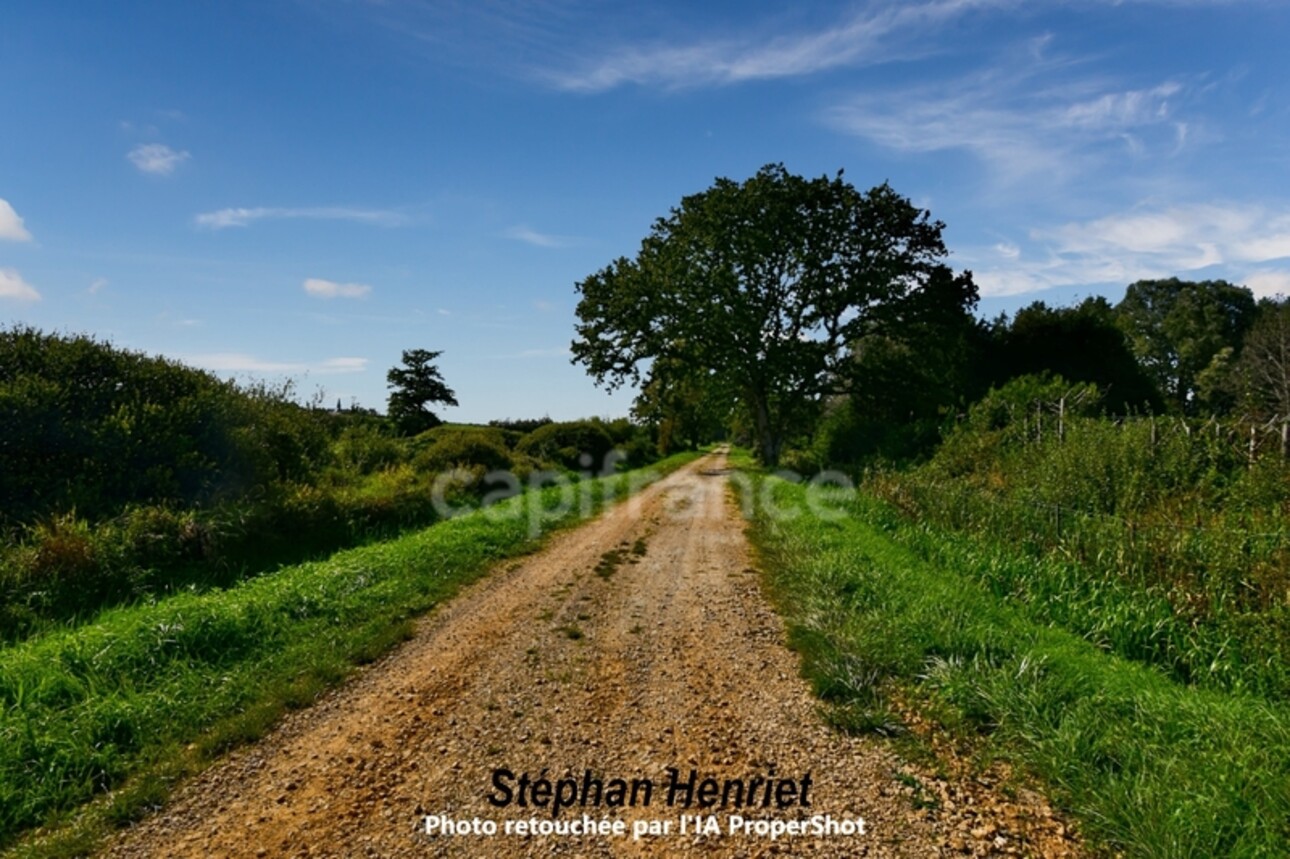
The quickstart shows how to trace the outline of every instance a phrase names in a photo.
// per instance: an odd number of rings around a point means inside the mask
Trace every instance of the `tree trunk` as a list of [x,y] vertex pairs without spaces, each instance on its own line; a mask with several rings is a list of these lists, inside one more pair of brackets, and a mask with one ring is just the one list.
[[755,419],[759,458],[764,465],[772,469],[778,465],[781,441],[772,424],[765,398],[754,393],[750,397]]

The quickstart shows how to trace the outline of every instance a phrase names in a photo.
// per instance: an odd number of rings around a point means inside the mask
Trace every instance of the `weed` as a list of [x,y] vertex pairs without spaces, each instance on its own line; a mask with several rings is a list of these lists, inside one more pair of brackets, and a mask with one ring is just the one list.
[[622,549],[617,548],[603,553],[594,570],[595,574],[603,579],[607,580],[612,577],[624,561],[624,553]]

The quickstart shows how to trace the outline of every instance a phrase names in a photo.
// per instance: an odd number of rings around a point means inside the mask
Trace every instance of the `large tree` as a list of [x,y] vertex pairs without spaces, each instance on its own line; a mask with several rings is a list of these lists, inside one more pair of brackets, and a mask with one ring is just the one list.
[[861,194],[839,174],[810,180],[788,173],[782,165],[768,165],[742,184],[722,178],[706,191],[685,198],[669,215],[656,221],[634,259],[621,258],[576,285],[581,295],[573,354],[599,382],[613,388],[628,381],[637,382],[653,361],[677,362],[702,371],[734,393],[755,429],[759,458],[776,465],[786,436],[804,429],[828,394],[850,392],[855,381],[849,346],[865,337],[893,330],[948,306],[972,307],[977,294],[969,273],[955,275],[944,262],[943,225],[884,184]]
[[391,368],[386,377],[391,390],[388,402],[388,416],[401,434],[414,435],[438,425],[441,421],[429,406],[436,403],[452,406],[458,405],[454,392],[447,386],[434,362],[443,352],[418,349],[402,351],[402,367]]
[[1213,406],[1206,398],[1206,380],[1221,377],[1226,364],[1235,358],[1256,314],[1256,303],[1250,290],[1222,281],[1191,282],[1170,278],[1162,280],[1142,280],[1129,286],[1123,299],[1115,308],[1117,320],[1129,339],[1130,346],[1161,392],[1175,409],[1192,415]]

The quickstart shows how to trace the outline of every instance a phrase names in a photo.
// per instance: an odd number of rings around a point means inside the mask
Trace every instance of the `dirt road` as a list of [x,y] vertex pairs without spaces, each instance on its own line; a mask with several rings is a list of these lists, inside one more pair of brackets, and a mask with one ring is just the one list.
[[[822,725],[778,619],[763,600],[718,455],[677,472],[588,525],[556,537],[543,551],[496,572],[423,621],[414,640],[311,708],[294,714],[263,742],[240,751],[181,790],[172,805],[108,847],[111,856],[494,856],[721,855],[920,856],[984,854],[1074,855],[1057,822],[1037,796],[1006,801],[978,783],[940,780],[896,760],[881,741],[837,736]],[[518,821],[625,821],[624,835],[426,834],[426,817]],[[757,805],[704,809],[669,805],[669,768],[676,769],[680,802],[693,769],[696,798],[704,778],[735,781]],[[726,834],[731,814],[779,823],[829,815],[852,834]],[[524,809],[517,804],[521,775],[588,786],[590,803],[552,813],[551,796],[529,785]],[[702,836],[679,832],[680,816],[714,813],[723,834]],[[611,807],[615,778],[636,789],[637,807]],[[636,821],[671,826],[670,833],[632,837]]]

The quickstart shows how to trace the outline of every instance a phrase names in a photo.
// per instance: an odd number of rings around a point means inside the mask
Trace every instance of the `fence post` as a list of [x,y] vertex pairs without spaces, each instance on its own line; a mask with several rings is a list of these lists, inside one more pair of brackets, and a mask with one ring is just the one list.
[[1255,425],[1251,424],[1250,429],[1250,433],[1248,449],[1248,463],[1250,467],[1253,467],[1256,458],[1257,436],[1257,431]]
[[1059,419],[1058,430],[1058,440],[1059,444],[1064,442],[1065,435],[1064,420],[1066,405],[1066,399],[1064,395],[1059,401],[1059,406],[1058,415]]
[[1290,417],[1282,418],[1281,433],[1281,451],[1283,459],[1290,459]]

